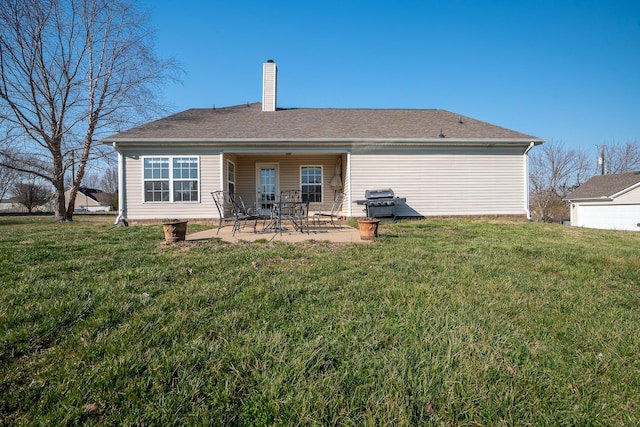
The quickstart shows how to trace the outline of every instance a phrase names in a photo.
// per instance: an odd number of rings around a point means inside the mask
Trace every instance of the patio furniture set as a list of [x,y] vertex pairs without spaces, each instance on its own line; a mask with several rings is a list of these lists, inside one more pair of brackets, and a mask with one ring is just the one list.
[[[253,206],[247,207],[243,201],[240,195],[224,191],[211,192],[219,215],[218,234],[223,225],[223,221],[233,221],[232,235],[243,228],[252,224],[254,233],[260,232],[271,232],[280,233],[292,230],[309,234],[309,216],[314,227],[320,227],[327,222],[334,228],[342,207],[343,194],[336,195],[330,211],[319,211],[309,215],[309,201],[303,200],[301,192],[298,190],[282,191],[279,198],[265,207],[259,203]],[[262,226],[259,230],[260,221]]]

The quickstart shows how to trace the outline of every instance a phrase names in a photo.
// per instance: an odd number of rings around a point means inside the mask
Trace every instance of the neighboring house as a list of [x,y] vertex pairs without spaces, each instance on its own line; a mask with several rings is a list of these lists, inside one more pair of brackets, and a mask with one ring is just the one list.
[[626,173],[594,176],[571,193],[566,199],[570,204],[571,225],[591,228],[640,231],[640,172],[630,172]]
[[18,213],[27,212],[26,207],[12,198],[8,199],[4,199],[0,200],[0,212],[9,213]]
[[[84,187],[80,187],[76,196],[74,207],[74,211],[79,212],[109,212],[111,208],[114,195],[99,190]],[[68,202],[71,190],[67,190],[65,193],[65,200]]]
[[222,108],[190,109],[105,138],[102,142],[113,146],[119,153],[120,216],[134,221],[165,218],[212,219],[218,216],[211,193],[220,189],[240,194],[246,203],[268,205],[281,191],[299,189],[310,203],[310,210],[328,210],[337,192],[344,192],[343,216],[364,216],[363,208],[355,200],[363,199],[366,189],[392,188],[397,196],[406,197],[407,203],[398,207],[397,215],[406,217],[503,215],[528,217],[528,151],[544,141],[538,138],[443,110],[304,108],[276,108],[276,63],[269,61],[263,64],[263,102]]

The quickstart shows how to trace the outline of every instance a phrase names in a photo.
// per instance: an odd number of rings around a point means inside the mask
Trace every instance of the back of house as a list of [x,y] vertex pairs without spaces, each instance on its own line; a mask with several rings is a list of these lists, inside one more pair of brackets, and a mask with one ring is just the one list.
[[282,191],[299,190],[312,210],[328,210],[339,193],[345,195],[341,214],[346,217],[364,216],[363,206],[357,202],[363,199],[367,190],[392,189],[396,196],[407,199],[405,203],[398,203],[396,216],[403,217],[448,216],[504,216],[529,218],[527,152],[544,141],[535,137],[443,110],[435,109],[351,109],[329,108],[280,108],[276,105],[277,67],[272,60],[263,64],[263,101],[222,108],[190,109],[105,138],[102,142],[113,146],[119,152],[120,216],[131,221],[157,220],[172,217],[195,220],[212,220],[218,215],[210,192],[222,190],[241,195],[246,203],[268,208]]

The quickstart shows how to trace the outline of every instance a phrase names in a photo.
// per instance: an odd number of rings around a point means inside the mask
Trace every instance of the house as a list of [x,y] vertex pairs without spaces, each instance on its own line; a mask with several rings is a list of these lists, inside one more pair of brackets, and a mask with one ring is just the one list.
[[402,217],[499,215],[528,217],[528,153],[531,148],[542,143],[541,139],[447,111],[435,109],[387,109],[277,108],[277,67],[272,60],[263,64],[263,85],[262,102],[220,108],[190,109],[105,138],[102,142],[113,146],[118,151],[120,200],[120,217],[135,221],[177,217],[185,219],[213,219],[218,215],[210,192],[224,190],[240,194],[246,203],[266,205],[278,197],[280,191],[298,189],[310,203],[310,210],[328,210],[338,192],[344,192],[343,216],[351,217],[364,216],[363,207],[355,202],[363,197],[367,189],[392,188],[397,196],[406,197],[406,203],[398,206],[397,215]]
[[570,204],[571,225],[591,228],[640,231],[640,172],[625,173],[594,176],[571,193],[566,199]]
[[[74,207],[74,211],[79,212],[109,212],[113,203],[114,195],[104,192],[100,190],[83,187],[80,187],[76,196]],[[68,202],[71,190],[67,190],[65,193],[65,200]]]
[[27,212],[26,207],[13,198],[8,199],[4,199],[0,200],[0,212],[7,213],[20,213]]

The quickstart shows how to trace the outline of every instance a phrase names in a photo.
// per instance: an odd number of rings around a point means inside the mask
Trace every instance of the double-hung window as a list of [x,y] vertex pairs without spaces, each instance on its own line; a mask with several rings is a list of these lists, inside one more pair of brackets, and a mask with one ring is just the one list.
[[144,202],[170,202],[169,175],[169,158],[163,157],[155,157],[153,158],[144,158],[143,162],[144,168]]
[[227,161],[227,182],[228,192],[232,194],[236,193],[235,192],[235,165],[232,161]]
[[199,161],[198,157],[145,157],[143,160],[144,202],[190,202],[199,201]]
[[172,162],[173,166],[173,202],[195,201],[199,201],[198,186],[198,157],[174,157]]
[[312,202],[322,202],[322,166],[301,166],[301,186],[302,200]]

